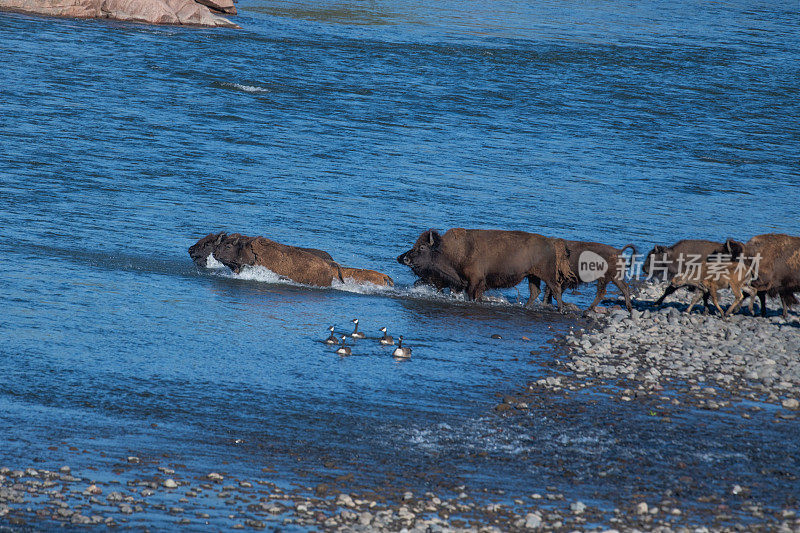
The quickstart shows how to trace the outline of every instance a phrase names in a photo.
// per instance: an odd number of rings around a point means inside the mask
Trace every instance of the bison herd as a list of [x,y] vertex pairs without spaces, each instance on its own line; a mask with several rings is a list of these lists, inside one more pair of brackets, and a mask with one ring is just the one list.
[[[398,262],[409,267],[422,283],[430,285],[441,291],[465,292],[468,299],[479,300],[487,289],[513,288],[527,278],[530,295],[525,307],[530,307],[537,299],[544,283],[545,301],[555,298],[559,311],[563,310],[562,291],[586,283],[597,282],[597,293],[588,309],[594,309],[605,297],[607,284],[613,283],[623,295],[627,309],[631,310],[630,290],[625,277],[634,267],[636,250],[631,244],[619,249],[600,243],[567,240],[519,231],[453,228],[442,234],[434,230],[424,231],[411,248],[396,258]],[[730,239],[723,243],[703,240],[683,240],[671,246],[655,246],[645,257],[640,269],[647,277],[670,281],[666,291],[655,303],[660,306],[666,297],[684,286],[696,294],[687,312],[703,297],[706,311],[710,310],[709,297],[720,314],[727,315],[735,312],[749,295],[749,308],[752,315],[754,299],[759,298],[761,315],[766,316],[766,296],[780,297],[784,319],[796,300],[794,294],[800,291],[800,238],[782,234],[765,234],[754,237],[745,243]],[[189,254],[198,266],[205,266],[210,255],[237,273],[244,266],[263,266],[284,278],[308,285],[327,286],[349,279],[381,285],[394,285],[390,277],[377,271],[340,266],[328,253],[318,249],[289,246],[261,237],[249,237],[238,234],[217,233],[208,235],[189,248]],[[731,288],[735,300],[725,312],[719,304],[717,290]],[[631,249],[633,254],[629,259],[624,256],[625,249]]]

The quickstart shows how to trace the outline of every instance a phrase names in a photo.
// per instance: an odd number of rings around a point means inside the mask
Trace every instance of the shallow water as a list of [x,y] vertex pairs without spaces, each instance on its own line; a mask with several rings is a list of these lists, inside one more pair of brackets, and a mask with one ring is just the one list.
[[[529,425],[496,427],[484,417],[499,393],[513,392],[537,376],[547,355],[529,355],[572,319],[520,309],[515,290],[494,293],[508,303],[472,305],[411,288],[412,274],[394,260],[427,227],[502,227],[647,249],[683,238],[740,238],[771,231],[800,234],[800,89],[797,5],[609,3],[595,7],[562,2],[436,3],[267,2],[241,1],[238,31],[151,27],[91,21],[65,21],[1,14],[0,155],[0,316],[2,463],[81,461],[47,447],[61,442],[110,454],[168,454],[199,472],[225,466],[244,474],[267,463],[287,482],[296,480],[296,452],[311,469],[327,459],[353,464],[366,479],[397,471],[410,487],[431,482],[413,478],[433,464],[471,489],[491,488],[522,494],[553,484],[572,498],[592,499],[608,507],[644,486],[660,487],[673,478],[673,460],[655,461],[605,482],[565,475],[553,453],[560,450],[582,473],[620,457],[697,456],[695,472],[718,471],[713,491],[735,478],[757,483],[766,464],[797,473],[797,426],[747,425],[749,451],[715,459],[714,450],[745,444],[741,426],[704,414],[702,438],[693,437],[694,419],[684,420],[667,436],[645,417],[602,402],[582,412],[582,397],[562,408],[579,413],[571,420],[534,410]],[[263,272],[240,276],[194,267],[185,249],[212,231],[234,231],[327,250],[342,264],[385,271],[397,281],[395,289],[312,289],[275,282]],[[346,332],[355,316],[372,339],[355,342],[353,357],[341,359],[320,342],[331,323]],[[375,341],[383,324],[415,348],[412,361],[397,363]],[[779,476],[765,482],[760,498],[778,506],[791,486]],[[622,440],[604,421],[623,416]],[[467,450],[491,452],[478,462],[464,459]],[[587,296],[567,297],[586,305]]]

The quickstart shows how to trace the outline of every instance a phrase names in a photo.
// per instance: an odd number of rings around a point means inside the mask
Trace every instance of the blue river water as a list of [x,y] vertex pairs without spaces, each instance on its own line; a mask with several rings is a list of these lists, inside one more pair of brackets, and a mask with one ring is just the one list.
[[[793,2],[511,2],[322,2],[241,0],[238,30],[208,30],[0,15],[0,429],[0,464],[81,462],[49,448],[61,443],[111,455],[166,453],[199,472],[225,467],[243,474],[269,464],[286,482],[296,480],[297,453],[311,469],[327,460],[356,464],[366,478],[393,470],[414,487],[411,473],[435,466],[471,489],[501,489],[520,495],[554,484],[567,494],[609,506],[645,485],[658,487],[672,476],[669,458],[642,468],[636,480],[561,479],[553,454],[587,468],[604,458],[681,457],[701,471],[707,467],[755,480],[766,464],[797,464],[774,450],[799,439],[796,427],[765,429],[747,441],[732,422],[693,432],[692,420],[666,436],[641,414],[595,404],[569,423],[543,416],[530,430],[496,427],[484,417],[501,394],[513,393],[538,376],[545,341],[572,325],[572,318],[521,309],[515,289],[494,293],[496,303],[472,305],[413,287],[413,275],[394,260],[427,228],[473,227],[514,229],[647,249],[684,238],[743,239],[764,232],[800,233],[800,8]],[[194,267],[186,251],[199,237],[218,230],[266,236],[283,243],[325,249],[344,265],[380,270],[395,278],[396,288],[383,290],[349,286],[322,290],[277,282],[264,271],[241,276]],[[356,316],[371,339],[354,343],[354,357],[340,358],[320,342],[331,324],[346,332]],[[412,360],[398,364],[376,341],[384,324],[395,337],[402,333],[414,350]],[[786,485],[764,487],[761,498],[777,504]],[[490,451],[484,462],[459,463],[465,452]],[[630,418],[624,430],[607,423],[616,415]],[[565,298],[585,306],[585,295]]]

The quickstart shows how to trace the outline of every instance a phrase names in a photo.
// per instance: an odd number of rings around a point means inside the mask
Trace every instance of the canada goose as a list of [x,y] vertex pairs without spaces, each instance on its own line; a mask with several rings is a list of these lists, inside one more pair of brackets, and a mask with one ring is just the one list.
[[324,341],[327,344],[331,344],[331,345],[339,343],[339,339],[334,335],[334,326],[330,326],[329,328],[330,334],[328,338]]
[[393,356],[397,358],[410,358],[412,350],[408,347],[403,347],[402,345],[403,339],[403,335],[399,336],[398,346],[393,352]]
[[353,321],[355,327],[354,331],[351,335],[352,338],[357,339],[361,339],[365,338],[365,334],[363,332],[359,332],[358,329],[358,325],[359,321],[357,318],[352,320],[352,323]]
[[351,355],[351,348],[345,345],[346,336],[342,336],[341,339],[341,345],[336,351],[337,354],[344,355],[348,356]]
[[392,336],[388,336],[387,333],[387,329],[384,325],[384,327],[380,328],[380,330],[383,334],[383,336],[380,340],[380,344],[385,345],[394,345],[394,340]]

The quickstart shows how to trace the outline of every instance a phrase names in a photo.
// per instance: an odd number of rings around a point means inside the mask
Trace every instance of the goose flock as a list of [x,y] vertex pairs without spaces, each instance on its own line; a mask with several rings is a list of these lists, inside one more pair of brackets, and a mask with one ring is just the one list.
[[[335,332],[335,326],[331,325],[328,329],[329,335],[323,342],[329,345],[333,345],[337,346],[335,353],[344,356],[348,356],[352,355],[352,348],[346,345],[348,335],[337,336]],[[403,346],[403,335],[398,337],[398,346],[392,351],[392,356],[398,359],[409,359],[413,350],[407,346]],[[381,346],[391,346],[395,345],[394,338],[387,333],[387,328],[384,326],[378,330],[384,335],[378,339]],[[366,339],[366,334],[358,329],[359,319],[355,317],[352,321],[354,328],[353,332],[348,337],[354,340],[362,339]]]

